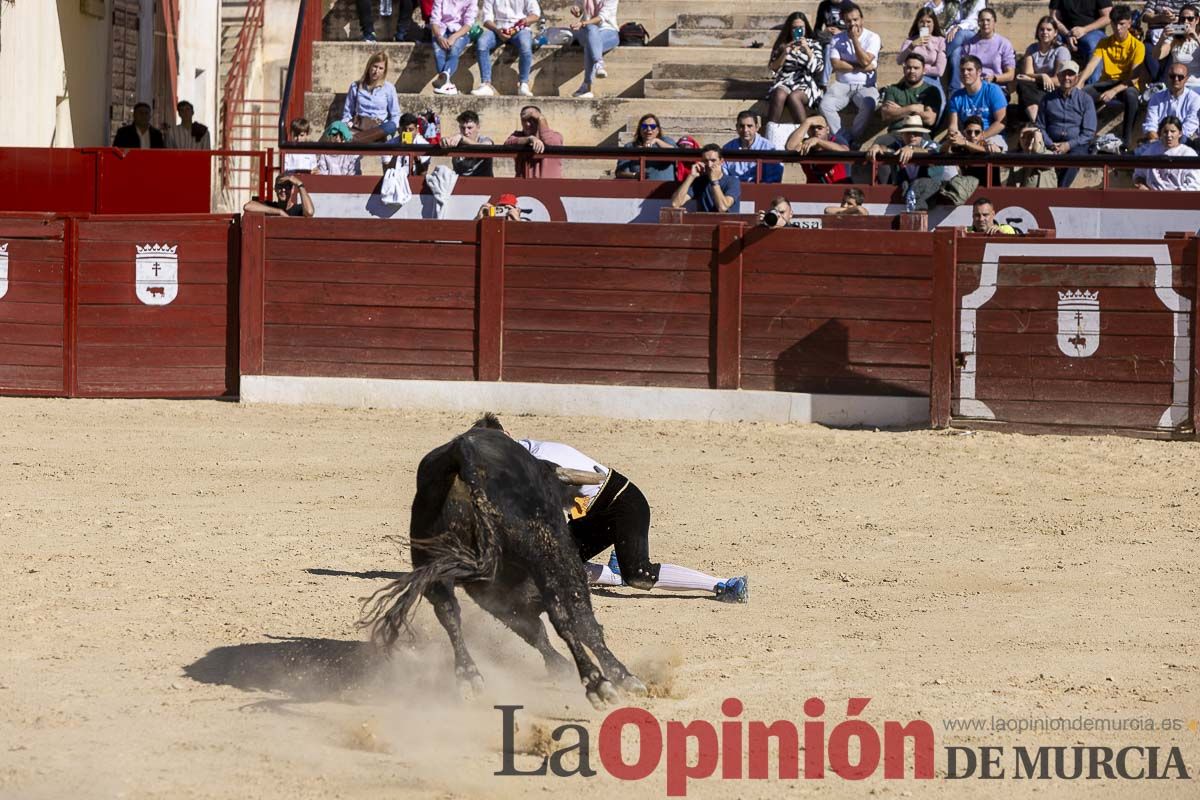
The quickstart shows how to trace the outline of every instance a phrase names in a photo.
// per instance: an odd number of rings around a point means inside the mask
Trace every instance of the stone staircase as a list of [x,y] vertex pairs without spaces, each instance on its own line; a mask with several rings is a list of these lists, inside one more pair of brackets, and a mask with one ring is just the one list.
[[[354,0],[334,0],[324,22],[325,39],[314,50],[314,88],[306,99],[305,114],[318,125],[339,112],[347,86],[359,75],[370,53],[382,48],[390,57],[389,79],[396,82],[402,110],[436,109],[447,128],[453,130],[453,117],[469,107],[480,114],[485,132],[500,141],[518,126],[519,108],[531,102],[538,105],[569,145],[621,145],[630,140],[638,118],[646,112],[658,114],[668,136],[689,134],[702,143],[732,139],[735,114],[748,108],[765,113],[770,74],[767,63],[777,27],[796,6],[776,0],[743,0],[732,13],[728,3],[717,0],[622,0],[620,20],[641,22],[652,35],[651,47],[619,47],[605,57],[608,78],[594,82],[595,99],[581,101],[570,96],[582,81],[583,55],[579,47],[544,46],[535,52],[531,83],[534,100],[516,97],[516,56],[506,49],[494,54],[493,83],[501,96],[479,99],[468,94],[480,81],[473,49],[467,50],[453,79],[462,95],[434,96],[431,83],[436,71],[429,45],[383,43],[389,31],[377,23],[380,44],[360,43]],[[866,26],[883,37],[878,80],[881,86],[899,80],[898,52],[920,2],[887,0],[866,8]],[[994,5],[1000,19],[999,28],[1020,52],[1032,39],[1034,25],[1046,8],[1041,0],[1002,0]],[[570,0],[542,0],[543,16],[549,26],[568,24]],[[598,167],[595,162],[566,162],[566,175],[596,177]],[[802,7],[811,17],[815,2]]]

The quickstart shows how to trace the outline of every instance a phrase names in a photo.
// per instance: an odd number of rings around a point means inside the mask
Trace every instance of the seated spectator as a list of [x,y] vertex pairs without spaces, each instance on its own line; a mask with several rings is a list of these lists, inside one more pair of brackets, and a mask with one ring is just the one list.
[[1016,235],[1016,230],[1009,225],[997,222],[995,218],[995,210],[991,201],[987,198],[981,197],[974,201],[972,217],[973,222],[968,231],[974,233],[979,233],[991,235],[1001,234],[1008,235]]
[[[1097,119],[1095,106],[1090,96],[1079,87],[1078,64],[1072,60],[1058,66],[1057,87],[1040,100],[1036,121],[1044,144],[1050,153],[1079,155],[1087,154],[1097,129]],[[1073,168],[1059,172],[1059,186],[1068,186],[1073,180],[1078,170]]]
[[902,66],[909,52],[918,53],[924,60],[924,81],[935,88],[939,95],[939,114],[945,110],[946,98],[941,79],[946,69],[946,42],[937,15],[927,6],[918,9],[906,39],[897,56],[897,64]]
[[617,19],[618,0],[575,0],[569,12],[578,19],[569,26],[574,33],[574,38],[584,49],[584,71],[582,84],[572,95],[578,98],[593,98],[592,79],[608,77],[602,56],[619,45],[619,31]]
[[[414,8],[414,0],[379,0],[381,7],[381,12],[380,16],[384,18],[394,16],[398,10],[393,39],[397,42],[403,42],[408,39]],[[363,42],[377,42],[374,30],[375,20],[372,5],[375,0],[356,0],[358,18]]]
[[[1134,184],[1136,188],[1146,190],[1187,191],[1200,191],[1200,170],[1195,169],[1165,168],[1140,168],[1134,171]],[[1174,156],[1197,157],[1196,151],[1182,143],[1183,122],[1175,116],[1166,116],[1159,124],[1157,139],[1141,150],[1138,156],[1151,157]]]
[[1004,87],[1015,78],[1016,61],[1014,48],[1010,41],[996,32],[996,12],[989,8],[985,8],[978,13],[979,32],[964,44],[961,50],[963,56],[974,56],[980,60],[983,80]]
[[133,122],[118,129],[113,140],[113,147],[129,149],[160,149],[166,147],[162,132],[150,125],[151,109],[149,104],[141,102],[135,105],[133,109]]
[[962,58],[960,66],[963,87],[952,94],[949,103],[949,119],[948,124],[950,140],[954,143],[960,132],[960,121],[973,116],[978,116],[983,125],[982,138],[995,152],[1007,152],[1007,144],[1003,136],[1007,109],[1007,100],[1004,93],[996,84],[982,82],[982,65],[976,56],[967,55]]
[[[1159,46],[1165,38],[1170,40],[1173,35],[1164,33],[1166,27],[1180,24],[1180,16],[1184,13],[1184,8],[1189,5],[1188,0],[1148,0],[1144,8],[1140,21],[1146,24],[1147,28],[1145,35],[1141,37],[1146,48],[1146,57],[1144,62],[1149,82],[1153,83],[1161,80],[1162,58],[1157,55]],[[1195,6],[1192,6],[1192,15],[1195,16]],[[1170,45],[1166,48],[1169,52]]]
[[[1054,169],[1045,167],[1031,166],[1019,167],[1011,171],[1006,181],[1006,185],[1013,187],[1026,188],[1058,188],[1058,178]],[[1021,131],[1018,138],[1019,152],[1040,155],[1047,154],[1047,150],[1040,131],[1035,124],[1029,123]]]
[[1195,137],[1200,127],[1200,94],[1186,88],[1189,75],[1187,65],[1175,63],[1168,67],[1166,77],[1166,89],[1156,93],[1150,97],[1143,127],[1143,139],[1152,141],[1158,138],[1158,125],[1167,117],[1174,117],[1181,120],[1183,140],[1188,142]]
[[773,73],[772,83],[768,93],[768,107],[766,133],[768,141],[775,141],[774,126],[783,121],[785,109],[789,111],[797,124],[803,123],[807,116],[807,108],[820,102],[824,92],[824,49],[815,37],[804,12],[794,11],[786,18],[771,52],[768,67]]
[[452,80],[462,54],[470,42],[469,31],[476,21],[477,9],[477,0],[434,0],[429,27],[432,34],[435,62],[438,72],[433,83],[434,94],[455,95],[458,91]]
[[[1178,21],[1170,31],[1165,28],[1155,50],[1155,62],[1159,64],[1175,63],[1184,65],[1189,74],[1187,87],[1195,91],[1200,91],[1200,55],[1197,51],[1200,47],[1200,40],[1196,32],[1200,10],[1196,5],[1189,4],[1183,6],[1178,12]],[[1147,51],[1147,61],[1151,57]]]
[[841,129],[840,111],[853,102],[858,111],[851,126],[850,139],[856,143],[861,139],[878,103],[879,95],[876,86],[878,56],[881,46],[880,36],[864,28],[861,9],[852,3],[843,3],[842,20],[847,29],[833,38],[831,45],[832,75],[820,104],[821,112],[835,134]]
[[1016,89],[1019,103],[1026,111],[1027,119],[1032,122],[1036,120],[1039,103],[1044,96],[1057,87],[1058,68],[1071,59],[1067,48],[1058,43],[1054,22],[1050,16],[1043,16],[1037,23],[1034,42],[1025,50],[1020,73],[1016,77]]
[[485,204],[478,210],[475,220],[494,217],[516,222],[526,221],[522,215],[522,211],[519,207],[519,201],[516,195],[511,193],[507,193],[498,195],[494,203]]
[[[675,141],[664,135],[658,118],[653,113],[643,115],[639,121],[634,139],[625,146],[632,148],[644,147],[675,148]],[[675,180],[676,166],[674,161],[647,161],[645,179],[666,181]],[[621,160],[616,164],[615,174],[616,178],[636,179],[640,176],[638,159]]]
[[[817,115],[807,118],[790,136],[785,146],[786,149],[806,155],[813,151],[846,152],[850,149],[843,141],[839,141],[832,133],[824,117]],[[801,164],[807,183],[820,184],[851,183],[851,178],[848,166],[844,163],[821,162]]]
[[921,156],[939,151],[938,145],[929,138],[929,132],[921,116],[915,114],[903,119],[902,124],[886,142],[876,142],[867,149],[867,157],[875,162],[881,154],[888,153],[897,155],[896,164],[881,164],[878,168],[879,182],[899,186],[902,195],[907,196],[911,192],[915,201],[915,210],[928,211],[928,202],[940,189],[944,180],[944,168],[920,163]]
[[[961,130],[951,129],[948,133],[946,151],[951,154],[961,155],[984,154],[1003,152],[996,142],[996,136],[989,139],[984,137],[984,122],[980,116],[974,114],[963,121]],[[959,168],[960,174],[974,179],[983,185],[987,179],[987,166],[980,165]],[[999,169],[994,167],[993,177],[999,176]]]
[[[361,157],[354,154],[328,153],[322,153],[318,155],[314,172],[318,174],[344,176],[361,174]],[[333,143],[344,143],[350,141],[351,135],[349,127],[343,122],[337,121],[330,124],[322,140]]]
[[341,121],[349,127],[351,134],[349,138],[361,143],[378,142],[390,137],[397,131],[400,111],[395,86],[387,80],[388,56],[384,51],[378,51],[370,56],[360,79],[350,85],[344,103]]
[[[384,169],[396,168],[400,175],[424,175],[429,168],[431,160],[429,154],[413,158],[406,154],[401,154],[390,158],[384,157]],[[419,118],[415,114],[405,113],[400,118],[399,139],[402,144],[417,144],[424,145],[429,143],[418,131]]]
[[946,40],[947,63],[950,69],[949,87],[953,90],[961,88],[960,71],[962,53],[961,49],[979,30],[978,15],[986,6],[988,0],[927,0],[925,6],[929,8],[936,14]]
[[1077,62],[1085,65],[1090,61],[1099,42],[1104,36],[1104,31],[1109,22],[1109,14],[1113,5],[1112,0],[1051,0],[1050,5],[1051,15],[1055,21],[1056,28],[1061,39],[1071,52]]
[[482,7],[483,31],[476,41],[476,49],[482,84],[471,92],[477,96],[493,96],[497,94],[491,82],[492,69],[491,51],[502,44],[517,48],[519,61],[519,75],[518,96],[533,97],[529,84],[532,65],[532,25],[540,18],[541,10],[536,0],[483,0]]
[[274,185],[277,201],[262,201],[256,198],[246,203],[243,210],[248,213],[253,212],[276,216],[314,217],[314,208],[311,199],[303,183],[295,175],[285,175],[277,178]]
[[[772,150],[772,145],[767,139],[758,134],[758,117],[753,111],[744,111],[738,114],[736,121],[738,137],[724,144],[724,150],[749,150],[753,151]],[[757,182],[758,162],[752,161],[725,161],[726,172],[735,176],[743,183]],[[780,162],[763,162],[761,167],[762,183],[782,183],[783,166]]]
[[844,192],[839,205],[826,207],[823,212],[825,215],[846,216],[866,216],[871,213],[864,204],[866,198],[859,188],[848,188]]
[[692,166],[691,170],[674,192],[672,198],[672,208],[682,208],[690,198],[695,198],[697,212],[728,212],[735,209],[740,199],[740,182],[736,176],[726,173],[720,147],[715,144],[706,144],[702,150],[702,160]]
[[560,178],[562,174],[562,160],[557,158],[542,158],[546,146],[562,146],[564,142],[562,135],[551,129],[540,109],[535,106],[524,106],[520,112],[521,129],[512,133],[505,141],[506,146],[528,147],[531,152],[518,155],[515,159],[516,177],[523,178]]
[[793,226],[793,211],[790,203],[784,196],[777,196],[771,200],[769,207],[758,212],[757,216],[759,225],[771,228],[779,228]]
[[919,116],[926,127],[933,127],[940,115],[942,97],[936,89],[924,81],[925,59],[920,53],[910,52],[904,57],[902,78],[898,83],[886,86],[881,95],[880,115],[883,121],[888,124],[889,132],[894,133],[913,115]]
[[[285,152],[283,159],[283,170],[284,174],[299,173],[310,173],[314,171],[317,161],[317,153],[301,153]],[[296,118],[290,123],[289,130],[290,136],[288,141],[299,142],[308,142],[311,134],[311,124],[306,118]]]
[[[458,147],[482,145],[494,145],[494,140],[481,134],[479,115],[472,110],[466,110],[456,117],[459,128],[459,133],[444,139],[443,144],[448,147]],[[454,172],[461,177],[493,177],[494,172],[491,158],[475,158],[460,156],[454,156],[451,161]]]
[[[1107,105],[1110,101],[1117,100],[1124,106],[1123,140],[1128,148],[1133,149],[1136,116],[1140,102],[1140,94],[1137,88],[1139,70],[1144,60],[1145,48],[1141,41],[1130,33],[1132,14],[1128,6],[1121,5],[1112,7],[1110,18],[1113,34],[1100,41],[1090,61],[1084,68],[1080,80],[1088,85],[1085,90],[1100,106]],[[1093,82],[1087,80],[1099,70],[1101,78]]]
[[169,127],[164,135],[165,146],[170,149],[211,150],[211,142],[209,129],[204,125],[194,121],[194,107],[188,100],[180,100],[176,106],[180,119],[180,125]]

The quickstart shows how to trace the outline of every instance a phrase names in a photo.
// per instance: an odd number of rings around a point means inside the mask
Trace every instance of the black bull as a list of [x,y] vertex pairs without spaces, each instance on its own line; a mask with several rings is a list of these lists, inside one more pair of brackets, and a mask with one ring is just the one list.
[[569,664],[551,645],[540,615],[544,612],[572,655],[589,700],[598,707],[618,699],[615,685],[631,693],[645,693],[645,686],[609,651],[592,608],[585,570],[566,524],[563,508],[572,491],[557,474],[554,465],[537,459],[500,430],[475,427],[427,454],[419,464],[410,527],[413,571],[375,593],[366,603],[362,624],[371,626],[374,641],[390,649],[422,597],[427,598],[450,639],[455,658],[456,675],[465,694],[481,690],[483,680],[462,638],[460,611],[453,588],[460,583],[475,602],[497,618],[543,655],[548,671],[560,674]]

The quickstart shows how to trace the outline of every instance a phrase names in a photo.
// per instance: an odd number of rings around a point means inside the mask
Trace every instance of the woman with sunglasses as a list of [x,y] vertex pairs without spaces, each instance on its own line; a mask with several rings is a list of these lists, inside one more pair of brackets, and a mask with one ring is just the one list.
[[[676,147],[676,142],[663,134],[658,118],[653,114],[644,114],[639,121],[634,138],[625,146],[631,148],[639,147],[672,148]],[[646,170],[644,178],[648,180],[673,181],[676,176],[675,161],[646,161],[645,166]],[[637,179],[640,175],[638,159],[621,160],[616,164],[615,177],[625,179]]]
[[1183,64],[1189,72],[1187,84],[1190,89],[1200,90],[1200,38],[1197,34],[1197,27],[1200,10],[1196,5],[1188,4],[1181,8],[1176,26],[1165,27],[1154,54],[1160,67],[1158,72],[1161,76],[1162,67],[1172,64]]
[[[1141,190],[1200,191],[1200,169],[1141,168],[1134,171],[1134,186]],[[1158,139],[1148,145],[1139,152],[1139,156],[1148,157],[1175,156],[1197,157],[1196,151],[1181,142],[1183,125],[1180,119],[1174,116],[1167,116],[1158,125]]]
[[1044,96],[1058,86],[1057,75],[1058,66],[1072,59],[1066,47],[1060,44],[1053,18],[1047,15],[1038,20],[1035,30],[1035,41],[1025,50],[1020,71],[1016,78],[1016,87],[1020,105],[1025,108],[1028,118],[1031,122],[1036,120],[1039,103]]
[[775,74],[768,95],[769,103],[765,136],[776,147],[776,127],[783,119],[785,108],[789,110],[797,124],[803,123],[807,117],[807,108],[818,104],[824,92],[824,59],[823,48],[814,36],[808,20],[804,13],[796,10],[786,18],[771,52],[769,67]]

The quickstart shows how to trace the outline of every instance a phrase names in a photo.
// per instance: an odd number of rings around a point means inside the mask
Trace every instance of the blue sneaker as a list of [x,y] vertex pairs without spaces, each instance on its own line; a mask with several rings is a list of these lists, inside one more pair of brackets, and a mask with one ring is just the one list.
[[749,598],[748,585],[748,576],[730,578],[717,584],[714,589],[717,601],[731,603],[747,603]]
[[[608,567],[612,573],[618,577],[621,577],[621,573],[615,549],[611,553],[610,558],[608,563]],[[622,577],[621,580],[621,584],[622,586],[626,585]]]

